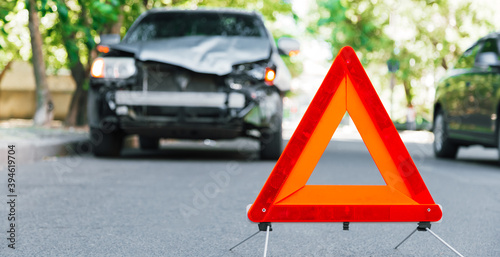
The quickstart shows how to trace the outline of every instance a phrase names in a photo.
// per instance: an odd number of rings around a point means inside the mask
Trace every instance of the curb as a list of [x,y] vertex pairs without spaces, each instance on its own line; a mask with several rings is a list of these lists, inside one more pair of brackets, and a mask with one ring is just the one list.
[[[9,145],[15,145],[15,153],[16,163],[23,164],[31,163],[51,157],[58,156],[63,156],[74,155],[85,151],[80,148],[88,147],[89,138],[85,135],[80,135],[76,136],[70,136],[54,137],[46,139],[35,139],[31,142],[23,140],[0,140],[0,153],[6,153],[0,156],[0,165],[3,166],[7,165],[7,150]],[[15,142],[20,141],[22,142]]]

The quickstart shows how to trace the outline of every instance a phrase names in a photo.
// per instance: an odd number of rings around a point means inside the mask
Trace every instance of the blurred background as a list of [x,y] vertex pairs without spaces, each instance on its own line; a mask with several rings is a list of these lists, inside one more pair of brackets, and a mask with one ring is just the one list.
[[292,126],[298,122],[328,70],[333,59],[342,46],[349,45],[355,49],[388,112],[398,128],[427,129],[432,121],[432,105],[437,81],[454,65],[457,59],[471,44],[484,35],[500,29],[500,18],[497,0],[416,0],[408,1],[386,0],[246,0],[3,0],[0,3],[0,120],[20,120],[30,125],[43,126],[86,126],[86,97],[91,63],[98,55],[96,48],[102,34],[118,33],[123,37],[134,20],[144,11],[158,7],[169,7],[186,9],[228,7],[255,10],[262,14],[275,37],[288,36],[298,39],[301,43],[301,52],[297,55],[284,58],[294,78],[292,89],[284,100],[284,126]]

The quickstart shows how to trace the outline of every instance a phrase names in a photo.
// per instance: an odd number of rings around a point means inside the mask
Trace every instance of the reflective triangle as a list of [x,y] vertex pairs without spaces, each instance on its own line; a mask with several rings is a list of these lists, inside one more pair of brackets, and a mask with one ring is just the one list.
[[[441,208],[433,200],[416,167],[356,55],[352,48],[344,47],[337,56],[319,89],[257,198],[248,213],[249,219],[255,222],[412,222],[439,221],[442,216]],[[305,185],[322,155],[346,111],[349,113],[386,184],[373,186],[350,185],[346,186],[332,185]]]

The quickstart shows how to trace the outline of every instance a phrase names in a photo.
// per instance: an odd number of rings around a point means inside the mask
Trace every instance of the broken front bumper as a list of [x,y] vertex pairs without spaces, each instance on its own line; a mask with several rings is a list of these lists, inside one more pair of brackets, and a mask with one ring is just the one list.
[[114,91],[109,91],[105,94],[101,94],[105,99],[106,104],[112,114],[101,118],[109,123],[114,123],[126,133],[168,138],[201,139],[209,138],[216,139],[228,139],[243,136],[256,136],[249,130],[257,130],[268,127],[272,120],[273,116],[281,115],[281,98],[276,90],[265,89],[251,92],[154,92],[120,90]]
[[245,107],[245,96],[240,93],[232,92],[228,94],[221,92],[159,92],[129,91],[117,91],[115,94],[115,101],[118,106],[155,106],[178,107],[195,107],[218,108],[233,108],[237,109]]

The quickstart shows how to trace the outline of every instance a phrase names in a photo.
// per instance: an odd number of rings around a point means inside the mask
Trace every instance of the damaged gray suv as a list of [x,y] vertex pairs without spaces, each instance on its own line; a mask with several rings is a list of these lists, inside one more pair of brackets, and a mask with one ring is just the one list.
[[142,14],[131,27],[121,42],[105,46],[101,40],[101,52],[105,53],[92,64],[88,103],[88,117],[94,152],[96,156],[115,156],[120,154],[124,137],[130,134],[138,134],[141,149],[158,149],[160,138],[191,139],[233,139],[239,137],[248,137],[260,140],[260,158],[265,159],[278,159],[282,150],[282,97],[290,88],[291,76],[280,55],[298,52],[298,42],[289,38],[280,38],[276,47],[273,37],[265,27],[262,17],[257,13],[228,9],[206,10],[181,10],[153,9]]

